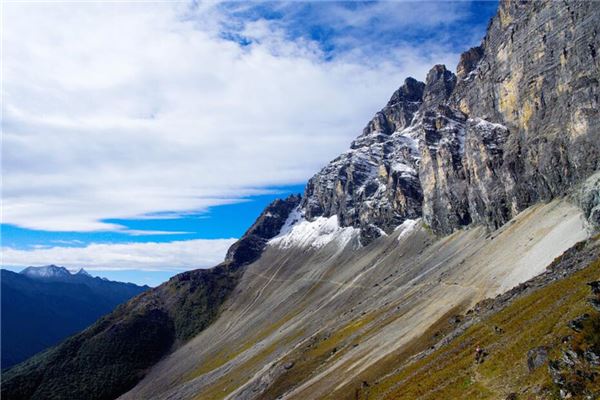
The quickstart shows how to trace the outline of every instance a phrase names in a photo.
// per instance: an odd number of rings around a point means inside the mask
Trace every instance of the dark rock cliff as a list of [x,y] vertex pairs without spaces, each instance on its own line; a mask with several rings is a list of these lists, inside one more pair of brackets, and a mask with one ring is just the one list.
[[333,161],[309,181],[302,204],[306,218],[337,215],[341,225],[361,227],[364,244],[407,219],[421,217],[439,234],[447,234],[459,227],[473,223],[482,224],[494,230],[531,204],[566,194],[600,168],[600,64],[598,27],[600,7],[596,2],[516,2],[502,1],[481,45],[462,54],[456,76],[442,65],[433,66],[424,84],[409,78],[393,96],[387,106],[374,117],[348,151]]

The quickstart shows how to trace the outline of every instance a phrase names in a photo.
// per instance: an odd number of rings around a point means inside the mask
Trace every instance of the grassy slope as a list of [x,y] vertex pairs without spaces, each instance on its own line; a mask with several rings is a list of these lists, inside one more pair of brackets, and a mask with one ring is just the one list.
[[172,349],[175,344],[185,341],[203,329],[217,317],[220,305],[236,285],[240,271],[218,267],[211,270],[199,270],[180,274],[155,290],[147,292],[120,306],[112,313],[104,317],[84,331],[69,338],[59,345],[28,360],[3,373],[2,380],[2,399],[113,399],[135,385],[144,375],[146,370]]
[[[492,315],[473,325],[451,343],[428,356],[385,378],[359,393],[361,398],[415,399],[503,399],[512,393],[518,393],[517,398],[530,399],[553,398],[558,390],[553,384],[546,364],[530,373],[527,367],[527,351],[541,345],[550,347],[550,359],[558,359],[565,346],[561,342],[561,338],[572,334],[574,346],[578,343],[598,340],[597,324],[588,324],[586,333],[577,334],[567,326],[568,322],[584,313],[590,313],[598,317],[585,301],[591,294],[587,282],[600,279],[600,258],[586,268],[564,279],[556,281],[541,289],[518,299],[498,313]],[[474,364],[474,350],[479,343],[489,354],[482,364]],[[600,379],[596,379],[595,383],[590,383],[592,390],[600,391]],[[496,333],[495,326],[502,328],[503,333]]]

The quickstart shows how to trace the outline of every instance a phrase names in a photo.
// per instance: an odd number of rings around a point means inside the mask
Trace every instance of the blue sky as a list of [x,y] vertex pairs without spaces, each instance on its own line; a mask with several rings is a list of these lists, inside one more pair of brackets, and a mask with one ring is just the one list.
[[210,267],[221,260],[228,246],[246,230],[267,203],[276,198],[303,191],[305,181],[344,149],[407,76],[423,79],[432,64],[445,63],[453,70],[461,52],[480,42],[497,2],[204,2],[189,3],[6,3],[3,17],[2,166],[3,190],[2,265],[17,270],[26,265],[60,264],[75,269],[83,266],[95,275],[155,285],[181,270]]

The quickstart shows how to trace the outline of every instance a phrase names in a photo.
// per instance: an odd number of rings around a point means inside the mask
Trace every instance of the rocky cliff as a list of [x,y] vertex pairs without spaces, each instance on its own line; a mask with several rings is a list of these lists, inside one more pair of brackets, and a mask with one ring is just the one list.
[[600,113],[599,109],[600,39],[597,34],[600,9],[594,2],[515,2],[503,1],[480,46],[470,49],[461,56],[456,76],[442,65],[432,67],[424,84],[409,78],[352,144],[350,150],[335,159],[310,180],[302,203],[306,218],[337,215],[342,226],[361,227],[363,243],[386,233],[405,220],[422,216],[436,233],[447,234],[459,227],[475,223],[496,229],[529,205],[566,194],[600,167]]

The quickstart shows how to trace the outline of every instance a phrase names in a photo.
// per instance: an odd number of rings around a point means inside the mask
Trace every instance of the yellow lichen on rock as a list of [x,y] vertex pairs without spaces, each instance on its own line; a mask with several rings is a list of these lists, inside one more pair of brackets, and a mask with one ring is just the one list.
[[522,74],[522,69],[515,69],[511,74],[509,78],[502,82],[498,89],[499,105],[499,109],[507,121],[513,122],[517,122],[515,117],[517,113],[516,107],[518,103],[518,86],[521,80]]

